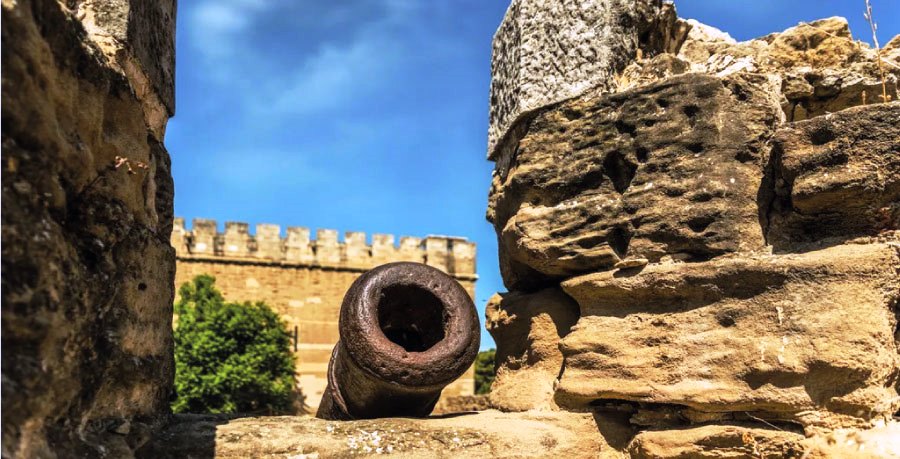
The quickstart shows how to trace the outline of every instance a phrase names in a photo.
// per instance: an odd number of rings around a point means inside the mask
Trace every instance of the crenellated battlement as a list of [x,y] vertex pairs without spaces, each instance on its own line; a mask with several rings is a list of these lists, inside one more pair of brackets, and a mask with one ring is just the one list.
[[476,279],[475,265],[476,245],[464,238],[458,237],[430,235],[424,238],[403,236],[398,239],[391,234],[373,234],[371,244],[367,243],[366,232],[346,232],[342,243],[337,230],[329,229],[318,229],[314,240],[308,227],[287,227],[286,236],[282,238],[280,225],[268,224],[257,224],[255,235],[250,235],[248,223],[226,221],[224,233],[219,233],[216,220],[193,219],[191,231],[185,228],[185,219],[176,217],[170,241],[179,259],[195,259],[272,264],[303,265],[352,270],[367,270],[384,263],[399,261],[410,261],[423,263],[440,269],[462,279]]

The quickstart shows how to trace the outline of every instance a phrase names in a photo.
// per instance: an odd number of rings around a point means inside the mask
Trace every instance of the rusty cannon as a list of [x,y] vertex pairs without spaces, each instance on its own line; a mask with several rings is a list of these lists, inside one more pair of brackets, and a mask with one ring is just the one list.
[[474,305],[468,294],[455,279],[435,268],[420,263],[401,262],[382,265],[363,274],[350,287],[344,297],[339,318],[339,340],[333,349],[327,376],[327,386],[316,416],[324,419],[343,420],[399,416],[424,417],[431,413],[443,389],[461,375],[472,365],[480,346],[479,323]]

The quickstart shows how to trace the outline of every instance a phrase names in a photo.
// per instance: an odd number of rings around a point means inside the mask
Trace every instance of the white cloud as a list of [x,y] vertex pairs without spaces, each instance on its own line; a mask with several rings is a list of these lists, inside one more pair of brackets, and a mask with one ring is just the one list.
[[265,49],[251,48],[258,45],[248,38],[255,27],[262,27],[264,14],[277,12],[275,8],[289,9],[285,3],[272,0],[205,0],[194,5],[189,14],[192,39],[204,61],[207,77],[224,87],[231,87],[241,98],[242,110],[257,119],[274,116],[319,114],[348,104],[374,94],[396,77],[402,59],[412,51],[404,39],[410,30],[417,26],[418,14],[424,4],[416,0],[378,0],[379,14],[366,17],[355,17],[358,9],[336,4],[327,8],[319,19],[327,24],[341,23],[340,28],[354,22],[342,37],[320,42],[297,62],[282,62],[280,56],[267,55]]
[[367,34],[344,46],[324,45],[294,70],[286,80],[271,88],[269,92],[274,100],[259,109],[281,113],[304,114],[323,111],[342,106],[362,95],[370,93],[384,83],[402,50],[401,44],[396,40],[376,34]]
[[233,51],[239,34],[251,26],[255,15],[266,10],[272,3],[266,0],[208,0],[197,4],[189,14],[191,34],[195,44],[202,53],[209,59],[222,58],[228,57]]

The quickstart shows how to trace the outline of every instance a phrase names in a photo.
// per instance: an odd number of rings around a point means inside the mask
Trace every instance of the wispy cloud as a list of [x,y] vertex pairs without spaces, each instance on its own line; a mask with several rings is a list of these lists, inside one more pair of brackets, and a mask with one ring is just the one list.
[[300,115],[318,113],[347,106],[347,103],[373,92],[386,83],[399,56],[403,52],[402,44],[388,36],[377,34],[366,34],[344,46],[325,44],[269,92],[273,99],[272,103],[256,108],[281,114],[293,114]]
[[300,18],[308,22],[310,14],[319,17],[335,31],[347,32],[325,37],[315,37],[319,42],[303,42],[304,37],[298,37],[297,49],[309,48],[293,61],[281,55],[268,56],[266,48],[252,45],[253,32],[265,31],[266,23],[279,14],[297,14],[303,5],[263,0],[207,0],[196,5],[190,12],[192,38],[205,60],[213,82],[229,88],[241,96],[242,110],[254,118],[290,115],[306,116],[335,110],[383,90],[399,72],[403,56],[410,54],[407,34],[417,23],[417,14],[422,8],[421,2],[410,0],[369,0],[359,3],[372,10],[372,14],[361,15],[346,6],[324,7],[320,4]]
[[240,33],[246,31],[252,24],[257,14],[266,10],[272,3],[266,0],[207,0],[197,4],[193,10],[189,12],[190,28],[193,40],[198,50],[209,59],[216,59],[227,58],[235,50]]

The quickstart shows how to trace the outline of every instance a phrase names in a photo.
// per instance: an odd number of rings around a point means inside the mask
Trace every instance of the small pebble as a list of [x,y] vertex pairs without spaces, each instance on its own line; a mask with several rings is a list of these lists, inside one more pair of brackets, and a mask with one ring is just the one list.
[[646,258],[634,258],[620,261],[614,265],[614,269],[624,269],[641,267],[646,266],[649,262]]

